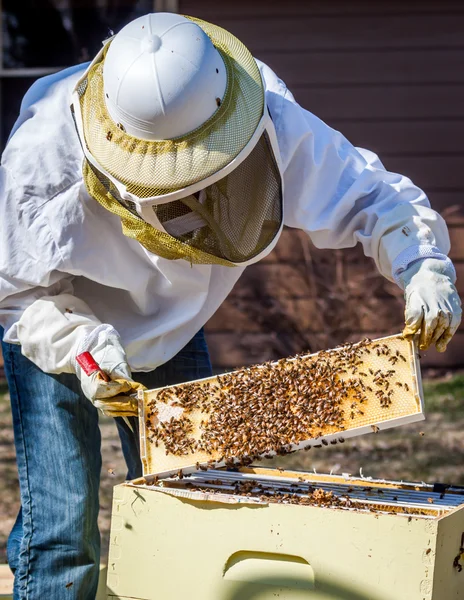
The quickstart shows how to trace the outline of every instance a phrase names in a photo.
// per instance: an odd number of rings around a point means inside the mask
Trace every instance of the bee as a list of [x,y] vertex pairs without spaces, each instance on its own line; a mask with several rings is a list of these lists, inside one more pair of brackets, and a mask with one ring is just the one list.
[[378,433],[380,429],[379,428],[379,427],[375,425],[371,425],[371,427],[374,433]]
[[401,231],[407,238],[409,235],[410,231],[409,227],[405,226],[401,229]]

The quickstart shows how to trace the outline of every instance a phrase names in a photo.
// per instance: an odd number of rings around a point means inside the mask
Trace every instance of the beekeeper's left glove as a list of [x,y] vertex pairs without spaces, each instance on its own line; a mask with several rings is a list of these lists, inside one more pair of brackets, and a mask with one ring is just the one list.
[[[82,389],[86,397],[99,409],[106,415],[115,417],[120,416],[136,416],[138,411],[136,393],[140,389],[146,389],[141,385],[132,380],[130,368],[127,362],[126,354],[121,342],[119,335],[114,328],[108,325],[101,325],[90,332],[89,336],[81,342],[76,358],[81,354],[81,350],[89,351],[96,364],[100,367],[100,371],[86,372],[85,366],[81,366],[78,360],[75,361],[76,374],[80,381]],[[109,382],[101,375],[102,370],[110,378]]]
[[420,332],[419,347],[424,350],[435,344],[438,351],[443,352],[459,326],[461,319],[461,302],[455,286],[456,276],[455,270],[450,260],[441,260],[433,258],[424,258],[414,263],[396,277],[404,291],[406,304],[405,313],[405,327],[403,334],[407,336]]
[[[86,303],[70,294],[64,293],[59,295],[42,297],[34,301],[23,313],[17,325],[17,335],[21,345],[22,353],[46,373],[75,373],[80,380],[83,393],[95,406],[111,416],[128,416],[137,414],[137,403],[135,398],[131,396],[140,386],[132,381],[130,369],[119,335],[111,325],[103,324],[95,317]],[[95,372],[88,376],[77,362],[75,357],[84,352],[90,352],[99,366],[110,378],[111,382],[106,382]]]

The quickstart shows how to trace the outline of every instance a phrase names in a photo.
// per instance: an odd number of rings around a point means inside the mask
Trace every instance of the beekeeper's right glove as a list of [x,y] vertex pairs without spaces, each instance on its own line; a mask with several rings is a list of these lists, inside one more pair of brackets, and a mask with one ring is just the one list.
[[[86,303],[70,294],[61,294],[39,298],[26,309],[18,322],[17,333],[22,349],[22,353],[46,373],[75,373],[80,380],[83,393],[95,406],[111,416],[129,416],[137,414],[137,401],[132,395],[140,386],[133,381],[125,352],[118,333],[111,325],[103,324],[95,317]],[[97,371],[88,376],[76,361],[76,357],[83,352],[90,352],[95,361],[111,379],[108,383],[102,379]]]
[[456,280],[456,273],[451,261],[432,258],[424,258],[414,263],[398,275],[398,282],[404,290],[406,303],[405,312],[405,328],[402,335],[413,335],[420,332],[419,347],[424,350],[435,344],[438,351],[443,353],[459,326],[462,313],[459,295],[454,284]]

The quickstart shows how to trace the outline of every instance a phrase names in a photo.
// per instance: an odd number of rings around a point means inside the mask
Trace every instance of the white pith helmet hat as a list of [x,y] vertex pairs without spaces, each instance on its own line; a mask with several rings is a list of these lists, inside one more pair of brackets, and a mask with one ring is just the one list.
[[[73,94],[72,107],[78,132],[86,158],[104,176],[110,179],[122,195],[139,205],[149,198],[157,198],[157,203],[171,201],[173,194],[187,195],[220,178],[244,160],[270,123],[269,114],[266,107],[263,81],[257,63],[246,47],[226,30],[201,20],[168,13],[153,13],[135,20],[108,41],[76,84]],[[151,33],[144,34],[150,23]]]
[[172,139],[186,134],[198,128],[214,114],[223,99],[227,84],[227,71],[220,54],[204,31],[195,23],[183,16],[169,13],[157,13],[143,16],[126,25],[114,38],[106,54],[103,71],[104,90],[107,109],[113,121],[121,126],[128,134],[140,139],[153,140]]
[[75,84],[71,109],[84,154],[83,177],[88,193],[107,210],[120,217],[124,235],[140,242],[149,251],[168,260],[185,259],[192,264],[244,265],[256,260],[276,243],[283,221],[283,187],[280,155],[276,133],[266,102],[264,82],[257,62],[244,44],[223,28],[196,18],[157,12],[136,20],[107,42]]

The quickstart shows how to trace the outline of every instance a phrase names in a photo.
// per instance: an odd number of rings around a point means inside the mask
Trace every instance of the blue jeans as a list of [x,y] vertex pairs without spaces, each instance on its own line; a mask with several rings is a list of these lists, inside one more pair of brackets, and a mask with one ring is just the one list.
[[[98,582],[100,555],[100,538],[97,523],[99,504],[98,492],[101,467],[100,445],[101,441],[97,411],[83,395],[77,377],[71,374],[51,375],[42,371],[22,355],[20,346],[2,343],[5,368],[10,392],[21,499],[21,509],[7,545],[8,563],[15,573],[14,600],[94,600]],[[200,331],[174,358],[151,373],[135,373],[133,378],[150,388],[154,388],[209,376],[212,370],[203,331]],[[137,436],[133,434],[122,419],[115,419],[128,469],[128,480],[142,475]],[[138,429],[137,418],[131,418],[134,428]]]

